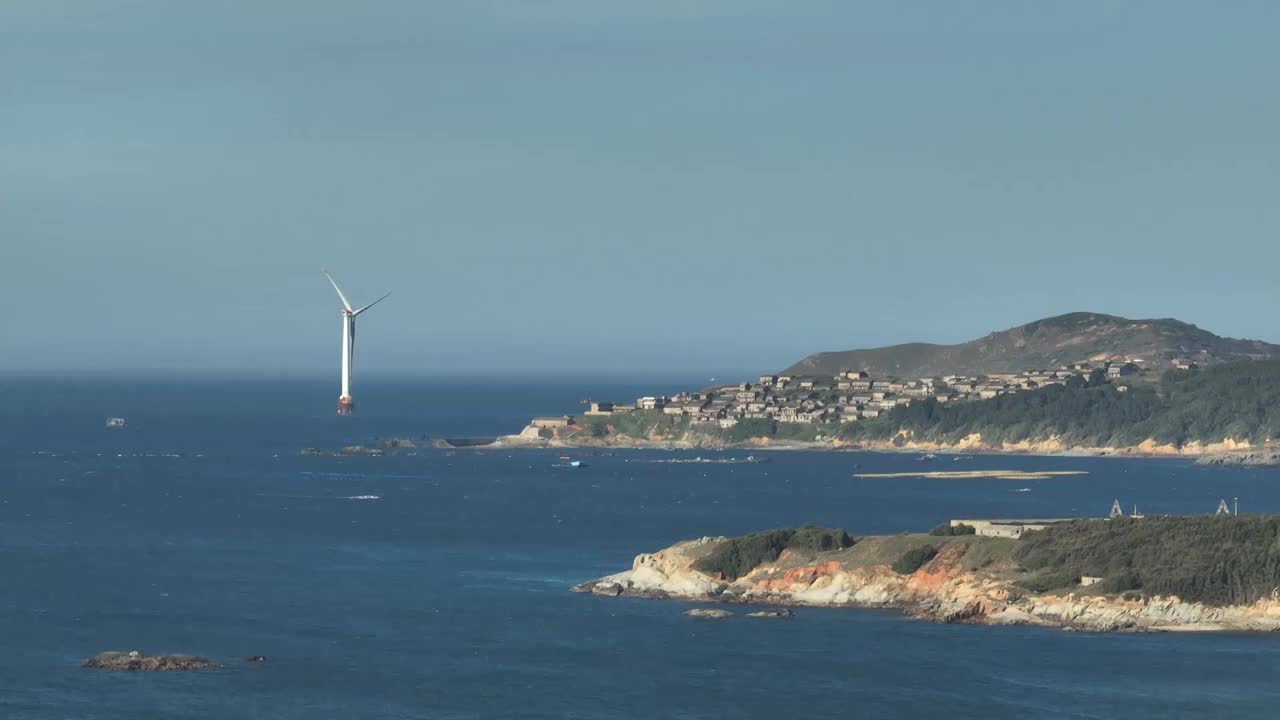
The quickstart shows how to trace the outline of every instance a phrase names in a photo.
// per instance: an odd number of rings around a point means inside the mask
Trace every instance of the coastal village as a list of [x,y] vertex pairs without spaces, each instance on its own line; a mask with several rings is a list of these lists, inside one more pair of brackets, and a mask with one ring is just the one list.
[[[831,377],[808,377],[785,375],[761,375],[756,382],[721,385],[671,396],[645,396],[628,403],[589,401],[585,417],[611,416],[638,411],[657,411],[667,415],[690,417],[691,422],[729,428],[746,419],[763,419],[783,423],[845,423],[874,418],[897,407],[930,398],[942,403],[982,401],[1007,394],[1066,384],[1074,376],[1086,381],[1098,371],[1121,392],[1145,370],[1138,361],[1119,360],[1074,363],[1050,370],[1037,369],[1014,373],[974,376],[958,375],[913,379],[874,376],[863,370],[848,370]],[[536,431],[552,431],[575,424],[576,417],[535,417],[530,428]],[[1196,367],[1194,362],[1173,360],[1172,368],[1189,370]]]

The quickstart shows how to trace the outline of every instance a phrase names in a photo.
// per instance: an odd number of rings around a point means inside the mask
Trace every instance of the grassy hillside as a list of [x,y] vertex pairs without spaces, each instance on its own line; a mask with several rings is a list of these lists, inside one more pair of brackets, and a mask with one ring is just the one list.
[[1115,358],[1143,359],[1149,367],[1164,368],[1173,358],[1190,358],[1205,366],[1243,360],[1280,357],[1280,346],[1257,341],[1225,338],[1174,319],[1131,320],[1109,315],[1080,312],[1044,319],[954,346],[914,343],[875,349],[817,353],[787,368],[786,374],[825,376],[849,369],[865,369],[874,374],[912,378],[937,376],[950,373],[971,374],[1018,372],[1029,369],[1054,368],[1071,362]]
[[1081,576],[1104,577],[1103,592],[1140,592],[1147,595],[1175,595],[1184,600],[1216,605],[1248,604],[1269,595],[1280,586],[1280,516],[1186,516],[1182,517],[1152,517],[1141,519],[1085,520],[1026,534],[1018,543],[1014,558],[1032,573],[1023,583],[1029,589],[1040,591],[1073,587]]
[[1179,446],[1195,441],[1210,443],[1229,438],[1257,443],[1280,436],[1280,359],[1232,364],[1196,371],[1169,371],[1156,385],[1131,387],[1126,393],[1107,383],[1078,382],[1001,396],[985,401],[944,405],[931,399],[895,409],[877,419],[841,426],[837,432],[846,439],[887,439],[906,429],[916,439],[950,443],[977,432],[989,443],[1043,440],[1055,436],[1067,444],[1126,447],[1150,438]]

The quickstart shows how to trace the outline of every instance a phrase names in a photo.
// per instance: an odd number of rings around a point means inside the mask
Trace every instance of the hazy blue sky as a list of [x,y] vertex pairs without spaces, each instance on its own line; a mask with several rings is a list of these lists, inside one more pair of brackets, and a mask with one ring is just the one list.
[[393,289],[394,297],[361,319],[358,367],[375,371],[778,368],[810,352],[915,340],[954,341],[1074,309],[1186,319],[1218,333],[1280,341],[1280,42],[1280,2],[798,2],[794,0],[461,0],[457,2],[234,2],[5,0],[0,6],[0,296],[7,313],[0,369],[152,368],[337,370],[339,305],[319,271],[328,265],[358,303]]

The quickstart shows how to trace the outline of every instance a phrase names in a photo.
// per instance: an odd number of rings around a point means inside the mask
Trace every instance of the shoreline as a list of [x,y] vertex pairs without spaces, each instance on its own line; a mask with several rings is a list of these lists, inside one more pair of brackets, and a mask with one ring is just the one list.
[[[733,581],[694,568],[730,538],[712,537],[683,541],[659,551],[635,556],[631,569],[574,585],[570,591],[597,596],[676,600],[722,606],[773,606],[897,610],[916,620],[953,624],[1051,627],[1067,631],[1112,632],[1280,632],[1280,597],[1274,594],[1249,605],[1212,606],[1168,596],[1123,597],[1084,592],[1031,593],[1017,586],[1007,566],[973,569],[965,556],[995,544],[1007,550],[1015,540],[969,536],[961,539],[914,535],[865,537],[849,548],[803,555],[784,549],[776,560],[759,565]],[[937,543],[938,553],[911,572],[903,573],[891,568],[886,555],[901,551],[904,541]]]
[[916,441],[896,442],[853,443],[838,441],[801,441],[758,438],[736,443],[696,442],[679,439],[638,439],[621,436],[577,440],[558,438],[532,438],[525,434],[500,436],[485,445],[447,446],[453,449],[500,450],[533,449],[571,450],[613,449],[682,451],[691,450],[714,451],[790,451],[867,452],[905,454],[942,453],[959,456],[1039,457],[1053,458],[1078,457],[1189,460],[1201,465],[1231,466],[1264,468],[1280,466],[1280,447],[1265,445],[1255,447],[1227,440],[1222,443],[1189,445],[1181,448],[1145,442],[1138,445],[1121,447],[1063,446],[1055,441],[1023,442],[996,447],[978,444],[950,444]]

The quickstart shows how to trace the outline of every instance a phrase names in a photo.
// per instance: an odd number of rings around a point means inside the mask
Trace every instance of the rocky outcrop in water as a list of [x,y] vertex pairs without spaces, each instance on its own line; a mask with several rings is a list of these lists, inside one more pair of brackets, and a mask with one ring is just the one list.
[[686,611],[686,615],[691,617],[707,619],[722,619],[731,617],[735,614],[726,610],[715,608],[698,608]]
[[1263,449],[1258,451],[1239,453],[1226,453],[1207,455],[1198,458],[1196,462],[1201,465],[1236,466],[1251,467],[1280,467],[1280,449]]
[[200,670],[221,667],[221,665],[204,657],[184,654],[169,654],[145,655],[137,651],[124,652],[116,651],[108,651],[97,654],[83,663],[83,668],[117,671],[132,671],[155,672]]
[[784,608],[779,609],[767,610],[747,613],[746,617],[752,618],[779,619],[791,618],[795,614],[790,609]]

